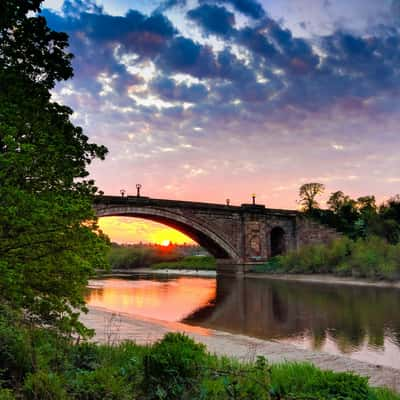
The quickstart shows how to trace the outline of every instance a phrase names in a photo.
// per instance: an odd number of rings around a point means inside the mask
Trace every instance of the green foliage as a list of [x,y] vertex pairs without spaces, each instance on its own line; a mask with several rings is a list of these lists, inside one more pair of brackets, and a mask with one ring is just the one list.
[[52,372],[49,372],[40,370],[32,374],[28,374],[24,382],[23,391],[27,399],[38,400],[67,400],[68,398],[67,393],[64,387],[65,384],[60,376]]
[[92,371],[82,370],[77,372],[74,377],[69,383],[69,387],[68,389],[70,398],[86,400],[131,400],[133,398],[133,390],[130,384],[119,372],[117,368],[108,366],[98,368]]
[[146,392],[150,399],[154,398],[171,399],[181,399],[186,390],[191,390],[198,385],[202,376],[202,369],[206,360],[206,353],[204,345],[195,343],[192,339],[182,334],[176,334],[168,333],[162,340],[156,343],[150,348],[144,359],[144,364],[145,384]]
[[11,380],[22,380],[25,375],[33,370],[33,362],[31,341],[27,331],[21,327],[19,325],[17,321],[21,317],[16,313],[11,311],[6,307],[2,306],[0,310],[0,379]]
[[330,371],[322,371],[310,364],[304,363],[295,363],[289,364],[285,363],[271,366],[271,381],[272,383],[270,392],[272,399],[280,399],[285,398],[289,399],[326,400],[345,400],[349,399],[356,400],[371,399],[368,384],[368,379],[349,373],[337,373]]
[[[150,346],[141,346],[128,342],[113,346],[88,343],[75,343],[45,329],[32,328],[20,324],[20,320],[7,321],[13,329],[2,333],[8,335],[11,342],[19,340],[22,347],[9,347],[8,354],[16,361],[21,348],[27,351],[31,361],[24,373],[11,375],[3,374],[0,380],[0,399],[83,400],[129,400],[133,399],[150,400],[158,399],[205,400],[255,399],[260,400],[278,399],[365,400],[400,400],[399,396],[385,389],[371,389],[367,383],[367,379],[351,374],[322,371],[308,364],[286,363],[275,365],[268,364],[265,358],[259,357],[255,362],[244,363],[231,359],[207,354],[204,346],[181,334],[167,334],[164,339]],[[9,317],[0,316],[5,321]]]
[[151,268],[156,269],[178,269],[201,270],[216,270],[216,261],[214,257],[210,256],[189,256],[182,259],[182,260],[167,262],[163,262],[151,265]]
[[71,55],[65,52],[68,43],[66,34],[52,31],[47,27],[45,19],[36,14],[41,1],[24,1],[6,0],[1,6],[0,29],[0,246],[0,301],[24,312],[26,319],[35,324],[55,327],[60,331],[68,334],[75,331],[81,334],[89,333],[78,321],[78,312],[85,310],[83,295],[88,279],[96,268],[106,267],[106,241],[103,235],[95,233],[98,229],[92,205],[93,197],[97,190],[93,181],[87,179],[87,166],[94,158],[104,159],[106,151],[105,147],[90,143],[80,128],[74,126],[69,119],[73,110],[51,101],[50,89],[60,80],[67,79],[72,76]]
[[96,344],[92,343],[83,342],[83,343],[76,345],[72,347],[69,353],[69,361],[72,365],[72,366],[78,370],[92,371],[100,366],[100,348]]
[[270,399],[270,367],[264,357],[258,357],[255,363],[243,364],[230,360],[213,358],[208,367],[207,373],[201,384],[200,391],[198,398],[202,400],[237,399],[251,399],[266,400]]
[[0,388],[0,400],[15,400],[15,398],[11,390],[9,389]]
[[385,239],[390,243],[395,244],[400,241],[400,197],[396,196],[390,199],[385,203],[378,207],[374,196],[363,196],[355,200],[346,195],[342,191],[338,191],[331,194],[327,202],[329,209],[323,210],[318,208],[306,209],[306,215],[311,217],[341,232],[354,239],[363,238],[370,236],[378,236]]
[[365,278],[393,280],[400,279],[400,244],[394,245],[387,243],[384,239],[373,236],[365,239],[359,239],[355,241],[345,237],[336,240],[327,245],[317,245],[305,246],[297,251],[273,258],[266,265],[254,270],[258,272],[295,273],[332,273],[344,276],[349,276]]

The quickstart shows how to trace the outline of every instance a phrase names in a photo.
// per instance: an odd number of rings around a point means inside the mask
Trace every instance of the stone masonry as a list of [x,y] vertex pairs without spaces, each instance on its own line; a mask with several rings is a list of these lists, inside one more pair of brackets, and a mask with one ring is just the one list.
[[238,271],[247,269],[251,265],[262,263],[274,255],[280,254],[311,244],[329,242],[338,236],[338,232],[305,218],[297,211],[273,209],[266,208],[262,205],[245,204],[238,206],[172,200],[154,199],[146,197],[126,196],[100,196],[95,199],[94,207],[98,217],[115,216],[137,217],[151,220],[165,224],[182,232],[201,245],[215,257],[220,271],[228,270]]

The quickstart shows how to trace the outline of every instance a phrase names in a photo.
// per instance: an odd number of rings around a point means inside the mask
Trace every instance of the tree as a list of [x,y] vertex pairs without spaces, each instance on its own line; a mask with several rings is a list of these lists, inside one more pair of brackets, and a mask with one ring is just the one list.
[[357,207],[361,214],[368,215],[372,215],[377,213],[378,206],[377,208],[375,196],[362,196],[364,197],[359,197],[357,200]]
[[66,34],[52,31],[47,27],[45,19],[37,15],[41,0],[4,0],[0,8],[0,301],[20,310],[30,322],[54,327],[63,332],[86,332],[78,320],[79,311],[85,310],[84,293],[88,279],[96,269],[105,267],[106,238],[99,231],[92,206],[93,197],[97,190],[93,181],[88,179],[87,165],[95,158],[103,159],[107,151],[105,147],[90,143],[80,127],[76,127],[70,122],[71,109],[51,101],[50,88],[54,87],[56,81],[70,78],[73,74],[70,62],[72,56],[65,51],[68,43]]
[[305,211],[310,211],[314,209],[319,207],[318,203],[315,199],[318,195],[322,193],[325,189],[324,185],[320,183],[306,183],[301,186],[299,190],[300,203]]
[[349,196],[345,195],[342,191],[337,191],[332,193],[327,202],[327,206],[328,205],[330,210],[331,210],[335,213],[339,213],[342,207],[352,201]]

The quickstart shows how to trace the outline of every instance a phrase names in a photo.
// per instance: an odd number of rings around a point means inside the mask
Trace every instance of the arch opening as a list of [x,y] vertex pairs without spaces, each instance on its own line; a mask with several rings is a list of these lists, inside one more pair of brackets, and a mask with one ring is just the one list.
[[141,209],[135,206],[135,209],[115,210],[111,208],[97,208],[97,215],[99,218],[116,216],[125,217],[139,218],[156,222],[172,228],[182,233],[187,236],[202,247],[213,256],[217,259],[236,260],[239,258],[234,248],[231,247],[229,243],[207,227],[194,220],[189,219],[181,215],[158,209],[153,210],[148,208]]
[[276,227],[271,230],[270,237],[270,241],[271,255],[272,257],[283,254],[286,252],[286,235],[284,230],[280,227]]
[[178,245],[194,245],[199,246],[192,239],[181,232],[163,224],[153,221],[147,219],[115,216],[99,217],[98,224],[100,229],[108,235],[112,241],[122,245],[145,244],[152,244],[166,246],[166,243]]

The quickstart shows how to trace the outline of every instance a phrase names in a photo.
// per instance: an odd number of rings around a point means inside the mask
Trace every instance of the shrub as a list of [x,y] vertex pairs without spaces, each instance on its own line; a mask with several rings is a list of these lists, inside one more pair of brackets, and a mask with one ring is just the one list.
[[67,393],[64,387],[65,384],[60,377],[56,374],[52,372],[43,371],[39,371],[32,374],[28,374],[24,382],[23,390],[26,397],[31,400],[61,400],[68,399]]
[[93,371],[86,371],[84,370],[78,371],[74,377],[69,379],[69,392],[72,397],[81,400],[129,400],[133,399],[133,389],[130,384],[119,372],[116,368],[110,367],[101,367]]
[[150,399],[162,398],[165,399],[181,399],[183,394],[187,390],[194,390],[197,386],[203,374],[203,367],[207,357],[204,345],[196,343],[190,338],[183,334],[168,333],[162,340],[149,347],[148,352],[144,358],[144,384],[145,390]]
[[69,354],[69,360],[72,366],[75,369],[93,371],[100,365],[100,361],[99,346],[93,343],[87,343],[85,342],[71,347]]
[[232,361],[224,361],[221,363],[218,358],[216,365],[209,365],[208,375],[202,381],[199,393],[199,400],[251,399],[264,400],[269,400],[270,377],[269,373],[270,367],[264,357],[258,357],[256,363],[242,364]]

